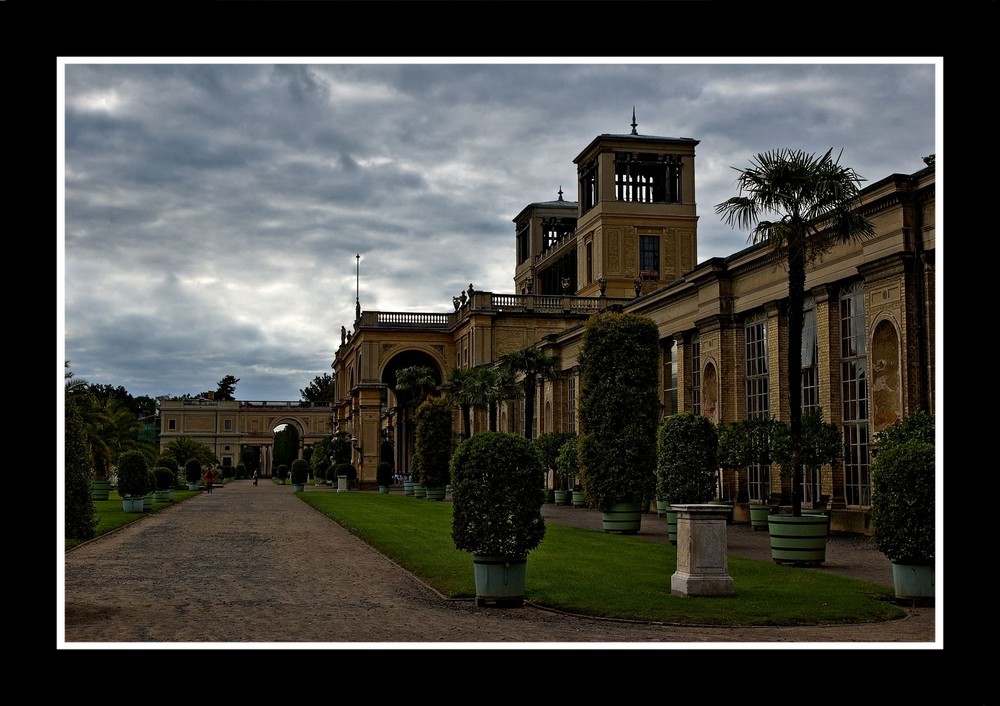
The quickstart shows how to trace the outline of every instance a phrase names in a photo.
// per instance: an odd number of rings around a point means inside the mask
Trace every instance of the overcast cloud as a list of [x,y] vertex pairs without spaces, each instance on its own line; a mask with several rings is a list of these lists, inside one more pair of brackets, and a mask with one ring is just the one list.
[[513,292],[514,218],[529,202],[576,198],[575,158],[599,133],[629,134],[634,105],[639,134],[697,139],[698,260],[730,254],[747,246],[747,234],[724,225],[712,206],[735,194],[735,167],[745,167],[754,153],[781,148],[837,152],[869,182],[923,168],[922,158],[935,152],[941,172],[940,59],[879,59],[823,59],[681,64],[672,59],[568,64],[534,63],[418,64],[387,63],[239,64],[221,59],[175,63],[65,63],[59,109],[61,160],[59,238],[59,380],[66,359],[76,377],[153,397],[213,390],[226,374],[239,378],[235,396],[241,400],[295,400],[314,378],[330,371],[342,326],[353,327],[356,292],[364,310],[449,312],[452,297],[465,289]]

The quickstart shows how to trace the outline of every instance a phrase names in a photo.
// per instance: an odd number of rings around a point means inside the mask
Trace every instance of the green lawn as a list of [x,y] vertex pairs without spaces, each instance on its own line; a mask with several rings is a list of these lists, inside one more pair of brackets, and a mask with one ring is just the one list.
[[[526,574],[526,599],[537,605],[587,615],[689,625],[802,625],[883,621],[904,617],[905,611],[892,602],[893,592],[887,587],[801,568],[732,557],[728,559],[729,574],[734,579],[735,595],[726,597],[679,596],[670,594],[670,578],[676,569],[676,547],[626,535],[618,535],[547,523],[546,538],[529,556]],[[394,494],[352,493],[299,493],[300,498],[450,598],[475,598],[475,587],[471,554],[456,550],[451,540],[451,505]]]

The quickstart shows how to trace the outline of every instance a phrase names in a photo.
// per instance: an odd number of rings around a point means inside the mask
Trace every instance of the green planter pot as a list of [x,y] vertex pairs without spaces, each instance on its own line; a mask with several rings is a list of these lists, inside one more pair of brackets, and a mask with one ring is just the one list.
[[750,504],[749,507],[752,529],[762,531],[768,529],[768,518],[772,513],[777,511],[778,506],[770,504]]
[[414,489],[415,483],[411,481],[403,481],[403,492],[405,496],[414,496]]
[[578,491],[574,490],[572,494],[572,503],[575,508],[584,508],[588,506],[585,500],[583,491]]
[[128,513],[139,513],[143,512],[144,501],[142,497],[127,497],[122,499],[123,512]]
[[544,489],[544,503],[555,503],[555,491],[552,489]]
[[379,486],[378,490],[379,494],[389,494],[390,490],[388,486]]
[[154,501],[161,503],[169,502],[170,498],[169,495],[170,491],[169,490],[158,490],[154,491]]
[[425,486],[425,500],[442,501],[445,499],[446,491],[446,486]]
[[426,499],[426,489],[424,485],[419,483],[414,485],[413,492],[413,497],[420,499]]
[[168,493],[168,501],[173,502],[174,500],[174,496],[175,490],[172,488],[167,491]]
[[656,505],[657,515],[662,518],[666,518],[666,510],[669,505],[666,501],[656,500],[655,503]]
[[526,556],[513,557],[473,554],[477,606],[487,603],[494,603],[499,606],[521,607],[523,603],[525,592]]
[[827,525],[827,535],[830,534],[832,518],[832,510],[830,509],[819,508],[819,509],[802,510],[802,514],[805,514],[825,517]]
[[94,480],[92,483],[92,500],[97,501],[105,501],[109,499],[110,487],[110,480]]
[[678,512],[671,509],[671,507],[668,503],[665,507],[665,517],[667,522],[668,540],[670,544],[676,546],[677,542],[678,520]]
[[568,505],[572,504],[572,491],[562,490],[555,490],[553,494],[554,496],[554,501],[556,505]]
[[892,571],[896,599],[911,600],[921,602],[931,602],[935,597],[935,566],[933,560],[924,562],[910,563],[892,561]]
[[772,558],[776,563],[794,565],[818,565],[824,563],[827,541],[827,518],[821,515],[804,515],[796,517],[771,513],[768,518]]
[[304,484],[294,484],[293,482],[293,492],[303,492],[304,490]]
[[642,508],[642,503],[634,502],[630,503],[620,503],[614,504],[606,511],[602,511],[602,527],[605,533],[628,534],[637,534],[641,526]]
[[152,492],[142,497],[143,503],[143,511],[151,511],[153,508],[154,497]]
[[199,490],[199,484],[196,482],[189,482],[188,485],[188,490],[191,491],[195,491]]
[[733,525],[735,503],[734,501],[712,500],[708,504],[724,506],[728,508],[728,513],[726,517],[726,525]]

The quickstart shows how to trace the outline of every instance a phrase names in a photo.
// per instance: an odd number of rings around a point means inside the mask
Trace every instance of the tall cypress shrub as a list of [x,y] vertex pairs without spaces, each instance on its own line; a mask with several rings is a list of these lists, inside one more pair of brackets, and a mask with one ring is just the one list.
[[70,539],[85,540],[93,538],[96,534],[97,519],[93,502],[91,484],[94,471],[94,462],[83,419],[75,400],[68,395],[65,402],[64,418],[65,476],[64,480],[65,502],[65,538]]
[[658,393],[659,345],[657,326],[651,318],[633,314],[608,312],[596,314],[586,324],[580,358],[581,389],[580,398],[581,435],[580,440],[581,482],[589,505],[605,512],[616,503],[641,501],[653,497],[655,486],[657,428],[661,405]]

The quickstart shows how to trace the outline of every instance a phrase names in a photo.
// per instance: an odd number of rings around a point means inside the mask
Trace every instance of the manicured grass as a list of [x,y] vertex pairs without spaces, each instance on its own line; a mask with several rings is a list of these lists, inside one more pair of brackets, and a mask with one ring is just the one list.
[[[138,520],[152,512],[154,513],[200,493],[201,491],[175,490],[173,502],[154,502],[151,511],[138,513],[125,513],[122,508],[122,497],[115,491],[111,491],[107,501],[94,501],[96,515],[98,522],[96,528],[96,536],[100,536],[130,523]],[[73,539],[65,539],[65,549],[68,550],[82,543],[82,541]]]
[[[728,597],[696,597],[671,595],[670,578],[676,569],[676,547],[632,536],[609,534],[549,523],[541,545],[529,555],[526,574],[526,598],[534,604],[584,615],[688,625],[727,626],[769,625],[782,626],[886,621],[904,617],[905,611],[892,602],[892,590],[882,586],[810,570],[729,556],[728,566],[736,594]],[[475,587],[471,554],[456,549],[451,539],[451,505],[394,494],[360,493],[298,493],[303,500],[450,598],[475,598]]]

